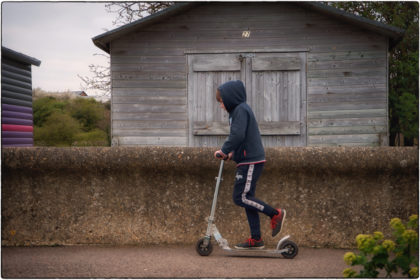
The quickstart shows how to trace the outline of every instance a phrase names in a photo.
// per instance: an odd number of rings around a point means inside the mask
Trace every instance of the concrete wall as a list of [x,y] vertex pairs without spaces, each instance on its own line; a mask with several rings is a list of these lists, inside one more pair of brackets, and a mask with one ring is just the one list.
[[[166,148],[158,147],[136,148],[121,148],[6,148],[2,150],[2,245],[20,246],[26,245],[89,244],[169,244],[182,243],[193,244],[205,234],[206,218],[209,214],[219,162],[212,158],[213,148]],[[322,148],[308,147],[304,148],[278,148],[266,149],[267,162],[257,190],[257,197],[275,206],[287,209],[288,215],[283,234],[292,234],[292,239],[301,246],[353,247],[356,234],[379,230],[387,232],[389,220],[394,217],[405,219],[410,215],[418,212],[418,148]],[[249,232],[244,211],[233,204],[231,197],[235,168],[234,163],[227,163],[225,170],[216,215],[219,231],[233,244],[248,237]],[[261,216],[264,240],[271,245],[279,240],[271,238],[268,218]]]

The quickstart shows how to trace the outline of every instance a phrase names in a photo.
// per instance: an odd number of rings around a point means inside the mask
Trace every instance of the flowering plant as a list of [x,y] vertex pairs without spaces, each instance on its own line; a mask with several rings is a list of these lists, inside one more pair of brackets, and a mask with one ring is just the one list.
[[391,219],[390,223],[395,241],[388,239],[384,239],[383,233],[378,231],[371,234],[360,234],[356,237],[356,241],[359,253],[347,252],[344,256],[344,261],[351,266],[360,265],[364,268],[358,273],[351,268],[346,268],[343,272],[344,277],[349,277],[373,278],[377,277],[381,269],[385,270],[387,277],[391,277],[391,273],[398,272],[399,267],[403,274],[413,278],[418,278],[418,264],[418,215],[413,215],[409,217],[409,221],[405,224],[398,218]]

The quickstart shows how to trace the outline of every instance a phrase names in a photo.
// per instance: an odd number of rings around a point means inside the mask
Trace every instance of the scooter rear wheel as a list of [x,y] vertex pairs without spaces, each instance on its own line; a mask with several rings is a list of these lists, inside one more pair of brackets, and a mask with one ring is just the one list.
[[298,253],[298,246],[293,242],[289,240],[288,240],[283,243],[282,244],[280,249],[286,249],[289,251],[281,253],[284,258],[291,259],[295,257]]
[[197,242],[196,247],[196,249],[197,253],[201,256],[207,256],[211,254],[213,249],[212,245],[210,241],[210,239],[206,247],[204,244],[204,242],[206,238],[202,238]]

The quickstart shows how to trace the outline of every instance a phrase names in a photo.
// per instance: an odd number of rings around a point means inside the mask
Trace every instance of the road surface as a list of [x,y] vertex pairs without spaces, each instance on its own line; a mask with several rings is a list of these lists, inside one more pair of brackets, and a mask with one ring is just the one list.
[[53,247],[2,247],[2,276],[6,278],[124,278],[278,278],[297,278],[308,277],[312,278],[325,277],[342,278],[342,272],[347,266],[343,260],[343,255],[350,250],[332,249],[299,248],[299,255],[293,259],[258,257],[229,256],[217,246],[209,257],[201,257],[195,251],[194,246],[161,246],[138,247],[132,246],[75,246]]

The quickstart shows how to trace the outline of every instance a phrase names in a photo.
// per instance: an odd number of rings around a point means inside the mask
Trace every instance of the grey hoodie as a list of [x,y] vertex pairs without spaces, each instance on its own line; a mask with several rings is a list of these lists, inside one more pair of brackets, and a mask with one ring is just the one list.
[[230,135],[223,145],[221,150],[226,155],[233,151],[234,151],[233,160],[238,164],[249,164],[263,162],[265,161],[265,154],[261,139],[259,128],[252,110],[246,102],[246,93],[244,85],[240,80],[227,82],[218,87],[225,107],[229,113],[230,125]]

